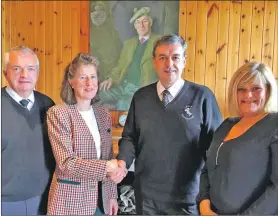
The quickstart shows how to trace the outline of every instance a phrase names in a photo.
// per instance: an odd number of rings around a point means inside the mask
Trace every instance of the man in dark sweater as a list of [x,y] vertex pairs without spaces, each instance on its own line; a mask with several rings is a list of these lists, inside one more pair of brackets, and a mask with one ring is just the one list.
[[55,165],[55,161],[53,156],[48,138],[46,122],[46,111],[55,104],[49,97],[33,90],[38,79],[39,71],[39,62],[37,57],[33,51],[26,47],[20,46],[12,49],[5,55],[4,66],[4,75],[9,85],[1,89],[2,117],[2,136],[1,140],[2,144],[2,171],[1,180],[2,184],[1,199],[2,215],[31,215],[46,214],[47,200],[50,182]]
[[136,200],[136,210],[138,214],[170,214],[174,215],[187,214],[198,214],[196,199],[199,189],[199,183],[200,173],[204,163],[204,158],[205,152],[208,148],[212,139],[213,133],[222,121],[221,113],[214,95],[208,88],[182,79],[181,75],[185,65],[186,59],[186,55],[185,51],[187,47],[186,42],[180,37],[176,35],[170,35],[162,37],[155,45],[153,52],[153,61],[159,80],[158,82],[139,89],[134,95],[131,104],[121,140],[119,142],[119,166],[125,166],[129,168],[135,158],[135,178],[134,185]]

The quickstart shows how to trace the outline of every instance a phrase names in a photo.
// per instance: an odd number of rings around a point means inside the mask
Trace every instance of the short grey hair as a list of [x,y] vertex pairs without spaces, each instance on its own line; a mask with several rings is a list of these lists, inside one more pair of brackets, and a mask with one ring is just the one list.
[[33,50],[25,46],[17,46],[13,48],[12,48],[7,52],[5,53],[4,58],[4,68],[2,69],[6,70],[8,66],[9,62],[9,57],[11,52],[17,52],[26,54],[27,53],[31,54],[35,57],[36,61],[37,71],[39,71],[39,60],[37,56]]
[[169,34],[171,35],[166,35],[157,40],[154,46],[152,54],[154,58],[155,56],[156,48],[161,45],[169,44],[173,44],[180,43],[182,47],[183,51],[183,55],[186,56],[187,43],[186,42],[182,37],[175,34]]

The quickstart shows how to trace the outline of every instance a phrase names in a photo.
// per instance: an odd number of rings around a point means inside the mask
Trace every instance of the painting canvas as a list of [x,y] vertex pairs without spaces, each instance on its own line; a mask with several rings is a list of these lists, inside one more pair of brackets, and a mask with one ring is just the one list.
[[100,81],[99,90],[100,104],[112,110],[128,111],[134,92],[142,87],[157,81],[158,79],[152,63],[152,53],[155,42],[160,36],[172,33],[178,34],[179,18],[179,1],[90,1],[90,52],[99,59],[100,63],[99,72],[100,70]]

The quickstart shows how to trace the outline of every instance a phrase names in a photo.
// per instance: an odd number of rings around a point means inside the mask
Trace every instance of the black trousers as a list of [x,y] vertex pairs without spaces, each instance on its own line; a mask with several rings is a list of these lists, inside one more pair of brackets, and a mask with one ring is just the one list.
[[146,198],[136,196],[136,213],[140,215],[197,215],[199,214],[197,206],[197,204],[175,203],[177,202],[162,202],[153,200]]

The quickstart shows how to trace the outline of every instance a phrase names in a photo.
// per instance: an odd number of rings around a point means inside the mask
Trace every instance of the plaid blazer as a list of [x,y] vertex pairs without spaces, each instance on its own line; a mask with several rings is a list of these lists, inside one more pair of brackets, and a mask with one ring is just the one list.
[[48,201],[48,214],[55,215],[93,215],[97,207],[98,199],[98,181],[102,181],[102,192],[103,206],[106,214],[109,214],[109,203],[110,199],[117,199],[117,191],[116,184],[106,177],[106,161],[113,157],[112,147],[111,122],[109,111],[97,105],[93,105],[93,107],[101,138],[101,158],[97,160],[97,154],[93,137],[89,129],[75,105],[69,105],[64,104],[54,106],[47,111],[47,121],[49,137],[56,162],[56,166],[50,189]]

